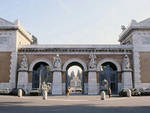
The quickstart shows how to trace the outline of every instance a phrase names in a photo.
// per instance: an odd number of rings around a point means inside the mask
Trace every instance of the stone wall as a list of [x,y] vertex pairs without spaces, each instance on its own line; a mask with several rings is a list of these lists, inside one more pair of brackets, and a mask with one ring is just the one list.
[[[89,55],[87,54],[60,54],[60,57],[62,61],[62,68],[64,64],[64,63],[68,60],[72,58],[77,58],[81,59],[84,63],[86,63],[87,66],[89,62]],[[30,68],[31,63],[36,59],[45,58],[51,61],[52,64],[53,60],[53,57],[57,55],[55,54],[25,54],[27,57],[29,66]],[[111,55],[113,54],[98,54],[96,55],[97,59],[97,63],[101,60],[105,58],[112,59],[114,59],[121,67],[123,57],[124,55],[117,54]],[[84,82],[87,83],[88,81],[88,74],[86,71],[84,74]],[[64,71],[62,74],[62,79],[63,83],[65,82],[66,78],[66,76],[65,78],[66,74]],[[20,64],[21,60],[21,59],[24,54],[19,54],[18,57],[18,64]],[[29,83],[33,82],[32,81],[32,72],[29,72]],[[118,74],[118,81],[121,82],[121,74]],[[97,82],[99,82],[99,73],[97,73]],[[129,55],[130,59],[131,63],[132,62],[131,55]]]
[[32,83],[32,72],[29,72],[28,75],[28,82],[31,83]]
[[141,82],[144,83],[150,83],[150,52],[140,52],[140,68]]
[[0,30],[0,51],[4,51],[2,52],[6,51],[4,52],[9,51],[15,51],[16,49],[16,30]]
[[[89,62],[89,55],[85,54],[77,54],[79,55],[75,54],[60,54],[61,60],[62,60],[62,64],[63,64],[68,60],[72,58],[78,58],[82,60],[82,61],[86,63],[87,66]],[[33,60],[40,58],[45,58],[51,61],[51,62],[53,61],[53,57],[57,55],[55,54],[25,54],[26,55],[28,59],[28,63],[31,64]],[[113,54],[115,55],[109,54],[100,54],[96,55],[97,57],[97,63],[101,60],[105,58],[110,58],[116,60],[121,66],[122,62],[123,55],[117,55]],[[19,54],[18,59],[20,64],[21,58],[23,55],[23,54]],[[129,56],[130,58],[131,61],[131,55]]]
[[0,83],[9,82],[10,76],[9,78],[10,72],[10,59],[11,55],[10,57],[11,53],[12,52],[0,52]]

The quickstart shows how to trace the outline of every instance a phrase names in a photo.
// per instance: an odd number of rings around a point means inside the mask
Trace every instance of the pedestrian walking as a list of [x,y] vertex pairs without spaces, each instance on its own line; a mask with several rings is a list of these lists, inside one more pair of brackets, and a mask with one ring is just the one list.
[[66,95],[69,96],[70,94],[70,88],[67,88]]
[[108,93],[110,99],[111,96],[111,88],[108,88]]

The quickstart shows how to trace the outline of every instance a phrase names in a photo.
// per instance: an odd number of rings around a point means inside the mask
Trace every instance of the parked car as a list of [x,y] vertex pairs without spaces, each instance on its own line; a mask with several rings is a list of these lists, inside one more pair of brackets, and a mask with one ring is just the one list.
[[126,88],[124,88],[119,92],[119,96],[124,97],[128,96],[127,95],[127,93]]
[[133,88],[131,89],[130,89],[132,94],[130,95],[135,96],[140,96],[142,91],[144,90],[141,88]]
[[150,88],[146,88],[148,89],[143,89],[143,92],[142,90],[141,95],[145,96],[150,95]]

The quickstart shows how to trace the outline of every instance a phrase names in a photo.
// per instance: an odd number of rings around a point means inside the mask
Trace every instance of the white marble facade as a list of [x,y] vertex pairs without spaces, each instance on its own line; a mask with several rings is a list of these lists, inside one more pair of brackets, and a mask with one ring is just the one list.
[[[8,89],[10,90],[17,87],[25,89],[28,93],[32,88],[32,83],[28,83],[28,72],[33,71],[33,67],[36,63],[40,62],[46,62],[52,69],[53,73],[52,94],[55,95],[59,95],[66,94],[66,83],[62,83],[62,73],[66,71],[68,65],[73,62],[77,62],[81,64],[83,68],[84,72],[88,72],[88,83],[84,83],[84,94],[98,94],[100,89],[99,88],[100,83],[97,83],[97,75],[100,71],[100,67],[103,63],[108,62],[112,62],[117,68],[117,72],[121,73],[122,78],[122,82],[118,84],[118,92],[122,88],[133,88],[131,87],[140,88],[146,88],[150,87],[150,83],[142,83],[141,78],[140,61],[140,57],[139,52],[150,52],[150,18],[143,21],[139,22],[132,20],[130,25],[126,27],[122,25],[122,30],[123,30],[119,36],[119,40],[120,44],[116,45],[32,45],[32,35],[27,32],[20,24],[19,21],[11,22],[5,20],[0,18],[0,52],[11,52],[10,61],[10,73],[9,77],[10,79],[8,83],[0,82],[0,91]],[[18,60],[18,54],[29,54],[27,55],[34,54],[58,54],[54,58],[53,65],[48,59],[42,58],[35,59],[32,63],[28,65],[27,70],[19,70],[17,66]],[[102,55],[108,54],[106,55],[121,55],[123,56],[128,55],[132,56],[132,62],[130,61],[131,66],[129,69],[128,66],[129,64],[123,60],[122,65],[116,59],[110,58],[99,59],[95,60],[97,58],[96,55]],[[71,58],[62,64],[61,59],[59,59],[59,54],[66,55],[70,54],[71,55],[76,54],[89,55],[90,60],[87,63],[78,58]],[[30,48],[35,50],[39,48],[44,49],[49,49],[49,53],[42,51],[44,52],[39,51],[35,52],[23,51],[19,52],[18,50],[21,49],[25,50],[29,50]],[[58,48],[60,51],[53,51],[53,48]],[[18,75],[18,80],[18,81],[15,80]],[[17,76],[17,69],[19,71]]]

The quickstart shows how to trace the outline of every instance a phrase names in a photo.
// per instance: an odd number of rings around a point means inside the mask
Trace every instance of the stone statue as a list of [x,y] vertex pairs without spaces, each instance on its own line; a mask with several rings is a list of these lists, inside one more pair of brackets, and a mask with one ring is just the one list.
[[44,91],[48,91],[48,88],[45,82],[43,82],[42,87],[42,93]]
[[23,70],[27,71],[28,70],[28,66],[27,57],[24,55],[23,55],[20,66],[19,70]]
[[59,56],[59,54],[56,54],[58,55],[54,57],[54,63],[53,61],[54,69],[59,69],[60,71],[61,67],[61,60]]
[[96,63],[95,58],[96,60],[96,55],[92,54],[89,55],[90,60],[89,65],[89,69],[96,69]]
[[108,82],[105,78],[101,83],[101,87],[104,89],[108,89]]
[[121,25],[122,32],[123,31],[127,28],[123,25]]
[[124,70],[130,69],[130,63],[128,55],[125,55],[123,59],[122,68]]

